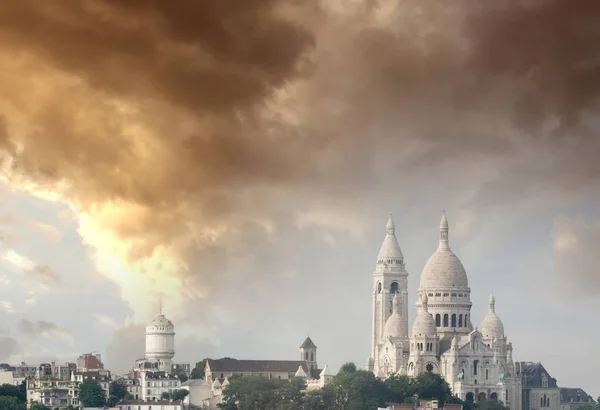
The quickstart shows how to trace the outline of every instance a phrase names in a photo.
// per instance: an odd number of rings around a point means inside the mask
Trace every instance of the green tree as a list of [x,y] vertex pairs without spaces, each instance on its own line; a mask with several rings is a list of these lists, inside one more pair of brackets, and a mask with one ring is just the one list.
[[204,374],[206,363],[208,359],[204,359],[201,361],[196,363],[194,369],[192,369],[190,377],[192,379],[204,379]]
[[440,375],[430,372],[426,372],[411,380],[410,387],[410,395],[417,395],[420,399],[427,400],[438,400],[441,406],[449,399],[452,397],[452,393],[448,384]]
[[109,388],[109,398],[106,403],[109,406],[114,406],[121,400],[125,399],[128,394],[127,387],[122,381],[118,380],[110,383]]
[[189,391],[186,389],[175,389],[177,390],[173,390],[166,392],[161,393],[161,398],[165,400],[182,400],[189,395]]
[[186,382],[188,379],[188,377],[185,372],[181,371],[175,375],[181,382],[182,383]]
[[103,407],[106,403],[106,395],[104,389],[96,381],[90,380],[86,380],[79,385],[79,397],[81,404],[85,407]]
[[259,376],[233,376],[229,378],[229,385],[223,390],[222,403],[218,405],[220,409],[231,410],[253,410],[257,409],[266,410],[279,410],[280,406],[287,404],[281,394],[288,386],[290,382],[285,380],[271,379]]
[[477,402],[475,406],[477,410],[509,410],[509,408],[505,406],[504,405],[502,401],[490,399],[488,400],[481,400]]
[[380,379],[376,378],[372,372],[361,370],[347,371],[353,367],[344,365],[347,369],[339,372],[330,385],[333,392],[333,408],[337,409],[352,410],[367,410],[376,409],[384,406],[388,392],[385,385]]
[[387,396],[386,401],[393,403],[408,403],[412,399],[411,392],[410,379],[406,376],[394,375],[385,380],[384,384],[388,392]]
[[109,395],[112,396],[116,397],[119,399],[124,399],[126,396],[128,392],[127,390],[127,386],[121,381],[117,380],[110,383],[109,388]]
[[26,397],[27,397],[25,380],[20,385],[16,386],[11,384],[4,384],[0,385],[0,396],[7,396],[14,397],[18,403],[26,403]]
[[357,371],[357,369],[356,365],[352,362],[348,362],[343,365],[342,366],[339,371],[338,374],[345,373],[353,373]]
[[15,396],[0,396],[0,409],[7,410],[26,410],[26,404],[24,403],[20,403]]
[[30,410],[52,410],[52,409],[38,402],[33,402],[30,408]]

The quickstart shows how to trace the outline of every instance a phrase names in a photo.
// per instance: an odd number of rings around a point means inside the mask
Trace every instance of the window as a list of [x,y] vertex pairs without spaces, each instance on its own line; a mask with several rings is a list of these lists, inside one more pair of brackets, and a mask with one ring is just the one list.
[[310,361],[314,361],[314,354],[312,351],[310,354]]
[[445,292],[446,293],[443,293],[444,298],[445,297],[449,296],[449,293]]
[[382,291],[382,286],[381,282],[378,282],[377,287],[377,293],[381,293]]
[[426,366],[426,368],[427,372],[431,373],[433,371],[434,367],[431,363],[428,363]]
[[441,325],[441,318],[440,314],[436,314],[435,319],[437,328],[438,327],[442,326]]
[[451,319],[451,327],[456,327],[456,314],[452,314]]
[[461,314],[459,314],[458,325],[458,327],[462,327],[463,319],[463,315]]
[[308,361],[309,357],[308,352],[305,352],[305,360]]
[[469,327],[468,314],[465,314],[464,323],[464,327]]
[[444,314],[443,321],[443,325],[444,327],[448,327],[448,314]]
[[487,369],[485,369],[485,379],[488,380],[489,378],[489,370]]
[[397,293],[398,293],[398,289],[399,287],[398,282],[392,282],[390,289],[390,293],[394,294]]
[[473,365],[473,374],[476,375],[478,374],[478,368],[479,360],[474,360]]

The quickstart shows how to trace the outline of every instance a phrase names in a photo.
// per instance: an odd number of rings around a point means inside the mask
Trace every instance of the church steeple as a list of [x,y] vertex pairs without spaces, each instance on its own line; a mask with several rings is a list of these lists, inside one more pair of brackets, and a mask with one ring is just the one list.
[[[407,281],[408,273],[405,268],[404,257],[396,237],[396,227],[391,213],[386,224],[385,235],[377,257],[376,269],[373,273],[373,312],[372,349],[367,368],[377,374],[388,374],[389,368],[383,364],[383,343],[391,337],[401,344],[396,347],[408,354],[408,298]],[[398,372],[402,365],[401,360],[394,364],[394,372]]]
[[402,265],[404,262],[403,254],[401,250],[395,234],[395,224],[390,213],[386,228],[386,235],[380,249],[377,260],[377,264],[380,265],[386,264],[387,265],[398,264]]

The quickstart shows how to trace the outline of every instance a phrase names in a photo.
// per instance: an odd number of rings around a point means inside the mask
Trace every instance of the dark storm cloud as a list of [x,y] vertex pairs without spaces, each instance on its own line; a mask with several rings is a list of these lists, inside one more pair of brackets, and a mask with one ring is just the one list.
[[[226,2],[218,0],[166,2],[89,0],[78,2],[6,2],[0,5],[0,57],[5,71],[0,75],[1,102],[11,133],[0,134],[0,142],[14,174],[52,186],[62,181],[64,194],[82,210],[95,215],[108,202],[122,205],[127,214],[102,218],[99,223],[123,239],[139,240],[140,244],[129,252],[132,259],[150,255],[157,245],[170,243],[192,259],[197,242],[184,239],[198,227],[238,226],[239,220],[255,220],[278,205],[271,190],[296,188],[315,198],[358,197],[376,183],[378,165],[389,163],[394,175],[408,169],[416,179],[420,167],[455,161],[476,165],[480,159],[506,159],[519,179],[562,177],[566,168],[572,176],[551,181],[572,187],[573,175],[584,175],[587,183],[596,183],[598,142],[590,137],[586,113],[596,113],[598,99],[600,6],[592,0],[569,2],[565,0],[484,2],[467,0],[447,2],[433,0],[400,2],[394,10],[385,6],[396,2],[367,2],[358,10],[342,15],[312,1],[309,8],[300,2],[244,0]],[[514,167],[509,158],[538,144],[545,147],[540,162]]]

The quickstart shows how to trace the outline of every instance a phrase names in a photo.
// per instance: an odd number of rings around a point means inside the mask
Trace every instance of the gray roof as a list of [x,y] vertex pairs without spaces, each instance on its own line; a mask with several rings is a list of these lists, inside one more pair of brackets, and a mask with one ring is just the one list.
[[541,363],[530,363],[526,364],[522,370],[523,384],[523,388],[542,388],[542,375],[545,374],[548,380],[548,388],[556,388],[557,384],[556,379],[551,377]]
[[560,388],[560,398],[561,404],[576,403],[580,403],[584,402],[591,403],[595,403],[595,400],[581,388]]
[[210,368],[211,372],[229,372],[233,373],[237,372],[268,373],[295,373],[301,365],[305,372],[313,377],[313,372],[317,371],[318,369],[309,370],[306,362],[302,361],[270,360],[241,360],[230,358],[215,359],[208,359],[207,362]]
[[199,385],[204,385],[209,386],[211,385],[204,380],[202,379],[190,379],[185,382],[181,384],[181,387]]
[[300,347],[301,348],[309,348],[316,349],[317,347],[311,339],[312,338],[308,337],[306,339]]

